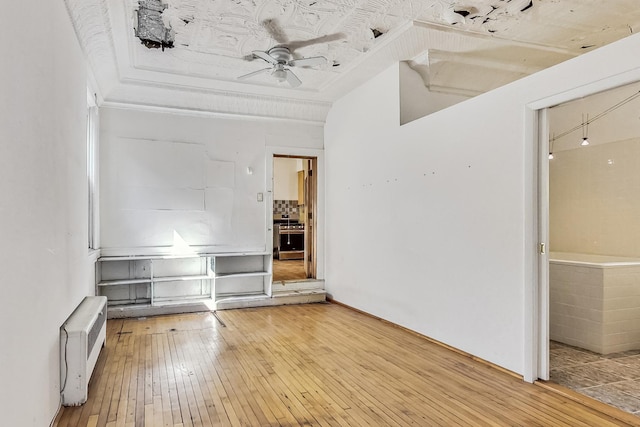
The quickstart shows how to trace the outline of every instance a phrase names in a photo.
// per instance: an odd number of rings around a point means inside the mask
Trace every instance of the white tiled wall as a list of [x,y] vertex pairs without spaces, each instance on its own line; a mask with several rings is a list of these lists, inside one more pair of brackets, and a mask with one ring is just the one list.
[[550,262],[550,339],[605,354],[640,348],[640,266],[611,267],[581,266],[562,264]]
[[590,146],[573,149],[554,153],[554,159],[549,161],[550,187],[550,246],[552,251],[590,254],[617,255],[629,257],[640,257],[640,165],[640,137],[629,140]]

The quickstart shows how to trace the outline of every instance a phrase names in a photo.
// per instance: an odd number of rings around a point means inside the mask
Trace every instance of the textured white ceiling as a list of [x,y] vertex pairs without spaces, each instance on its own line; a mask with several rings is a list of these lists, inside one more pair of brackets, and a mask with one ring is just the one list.
[[[164,0],[163,22],[174,38],[174,48],[152,49],[142,44],[135,34],[138,0],[65,0],[104,102],[115,104],[135,104],[316,121],[323,121],[331,103],[341,95],[397,61],[408,61],[432,90],[472,95],[486,91],[624,37],[640,28],[640,10],[637,0],[481,0],[469,1],[433,0]],[[303,84],[295,89],[278,82],[267,73],[239,82],[236,77],[268,66],[262,59],[248,60],[254,50],[267,50],[285,39],[291,41],[306,40],[338,33],[344,36],[338,40],[302,47],[293,51],[294,57],[325,56],[329,62],[318,68],[292,68]],[[273,19],[275,27],[267,27],[262,23]]]

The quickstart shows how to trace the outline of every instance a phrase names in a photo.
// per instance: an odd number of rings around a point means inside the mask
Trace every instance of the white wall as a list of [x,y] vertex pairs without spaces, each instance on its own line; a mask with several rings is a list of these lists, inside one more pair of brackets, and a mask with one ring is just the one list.
[[[172,252],[179,238],[198,250],[214,251],[265,250],[267,242],[267,218],[271,210],[270,199],[266,193],[266,146],[322,148],[323,127],[300,123],[199,116],[103,108],[101,112],[100,169],[101,240],[103,253],[137,253]],[[257,201],[257,193],[264,193],[264,202]]]
[[0,34],[5,41],[0,78],[0,193],[0,224],[2,238],[0,242],[0,284],[3,304],[0,313],[0,410],[3,426],[47,426],[59,408],[59,327],[84,297],[94,292],[87,246],[86,121],[86,74],[81,52],[62,1],[49,2],[9,2],[3,5]]
[[298,200],[298,177],[297,172],[302,168],[298,166],[302,163],[300,159],[290,158],[274,158],[274,193],[273,200]]
[[[531,295],[533,255],[531,200],[527,197],[534,185],[532,166],[535,162],[532,138],[525,135],[525,129],[531,126],[525,107],[531,103],[548,105],[604,88],[607,77],[619,82],[631,78],[640,79],[640,56],[628,54],[640,49],[640,34],[399,127],[398,108],[398,66],[392,67],[335,103],[329,115],[325,129],[326,179],[326,289],[336,300],[412,329],[521,374],[525,373],[525,330],[525,303]],[[358,212],[359,222],[343,221],[345,212]]]

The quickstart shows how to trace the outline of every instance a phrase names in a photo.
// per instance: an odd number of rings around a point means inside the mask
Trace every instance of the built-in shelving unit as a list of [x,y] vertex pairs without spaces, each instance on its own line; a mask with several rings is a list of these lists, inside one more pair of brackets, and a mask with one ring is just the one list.
[[[221,300],[229,307],[247,298],[271,298],[271,254],[266,252],[231,253],[183,255],[125,256],[106,256],[98,259],[96,271],[96,294],[107,296],[111,317],[123,317],[185,311],[198,311],[204,309],[215,309]],[[171,307],[169,311],[162,309]]]
[[215,257],[215,267],[214,271],[215,279],[215,296],[216,300],[221,298],[240,297],[244,297],[250,295],[263,295],[269,297],[271,296],[271,253],[260,253],[258,254],[223,254]]

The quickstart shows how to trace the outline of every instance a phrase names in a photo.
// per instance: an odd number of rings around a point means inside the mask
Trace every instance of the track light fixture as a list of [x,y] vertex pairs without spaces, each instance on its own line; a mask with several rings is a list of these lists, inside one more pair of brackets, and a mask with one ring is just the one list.
[[588,146],[589,144],[588,135],[588,131],[589,117],[587,113],[586,118],[586,122],[585,120],[585,116],[583,112],[582,119],[582,128],[583,134],[582,139],[581,146]]

